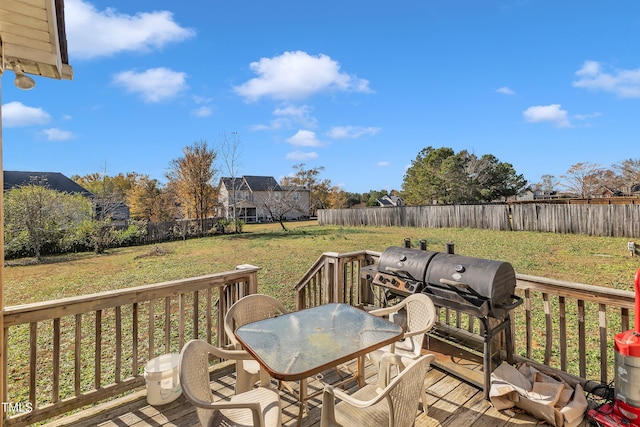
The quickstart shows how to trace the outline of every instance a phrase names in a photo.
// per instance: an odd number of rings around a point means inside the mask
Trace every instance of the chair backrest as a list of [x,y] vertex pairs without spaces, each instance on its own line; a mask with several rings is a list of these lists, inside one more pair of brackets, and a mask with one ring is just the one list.
[[410,427],[414,424],[420,399],[423,393],[424,381],[431,362],[434,358],[434,355],[426,354],[417,359],[412,363],[390,382],[388,386],[383,389],[382,394],[386,394],[387,402],[389,406],[389,427]]
[[288,311],[281,302],[270,296],[262,294],[252,294],[242,298],[231,306],[225,315],[224,322],[225,333],[232,344],[237,347],[238,343],[234,333],[237,328],[246,324],[287,313]]
[[[404,299],[401,303],[406,308],[407,320],[407,330],[404,334],[408,335],[404,342],[396,344],[396,347],[411,353],[416,357],[420,355],[423,345],[425,333],[431,329],[435,323],[437,316],[437,311],[430,297],[424,294],[413,294]],[[410,334],[418,331],[422,332],[415,335]]]
[[200,340],[193,340],[186,343],[181,352],[179,372],[181,388],[187,400],[194,404],[201,425],[208,425],[210,421],[215,415],[215,410],[205,409],[195,405],[197,401],[204,402],[213,402],[214,400],[209,381],[209,354],[212,353],[216,354],[217,349],[204,341]]

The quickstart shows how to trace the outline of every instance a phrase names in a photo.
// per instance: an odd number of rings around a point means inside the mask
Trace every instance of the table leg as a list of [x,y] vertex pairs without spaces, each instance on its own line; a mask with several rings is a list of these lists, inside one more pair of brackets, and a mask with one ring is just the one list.
[[357,376],[358,384],[360,388],[364,387],[365,383],[365,356],[361,356],[357,358]]
[[301,426],[303,416],[306,411],[307,413],[307,402],[308,398],[307,393],[307,379],[302,379],[299,383],[299,402],[300,402],[298,419],[297,424],[298,427]]

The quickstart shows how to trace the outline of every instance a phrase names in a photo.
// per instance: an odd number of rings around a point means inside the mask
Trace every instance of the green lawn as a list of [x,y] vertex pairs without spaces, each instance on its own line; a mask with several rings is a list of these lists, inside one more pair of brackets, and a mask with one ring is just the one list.
[[37,265],[31,260],[8,261],[5,273],[5,305],[9,306],[153,283],[229,270],[240,264],[252,264],[262,268],[259,274],[259,290],[277,296],[290,305],[294,300],[293,286],[323,252],[345,252],[364,249],[380,251],[391,245],[402,245],[404,238],[411,238],[415,247],[420,239],[426,240],[429,250],[444,251],[446,242],[453,242],[457,254],[508,261],[520,273],[633,291],[633,277],[640,264],[640,257],[631,257],[627,252],[627,238],[596,237],[527,232],[503,232],[469,229],[428,229],[393,227],[319,227],[315,221],[288,223],[289,231],[283,231],[278,224],[246,225],[241,235],[225,235],[146,246],[114,249],[101,256],[88,253],[47,258],[44,264]]

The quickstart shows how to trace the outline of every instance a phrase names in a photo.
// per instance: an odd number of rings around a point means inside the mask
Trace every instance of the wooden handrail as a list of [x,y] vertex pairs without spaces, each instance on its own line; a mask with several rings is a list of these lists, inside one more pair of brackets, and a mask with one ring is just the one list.
[[5,372],[19,379],[26,367],[28,374],[27,378],[6,383],[3,402],[10,402],[16,413],[3,412],[5,426],[24,426],[116,396],[144,385],[144,379],[140,372],[146,361],[162,353],[178,352],[187,340],[200,337],[211,343],[226,345],[228,340],[224,332],[222,319],[229,306],[243,296],[257,293],[257,273],[260,267],[241,265],[235,270],[178,280],[44,302],[7,307],[3,311],[4,328]]

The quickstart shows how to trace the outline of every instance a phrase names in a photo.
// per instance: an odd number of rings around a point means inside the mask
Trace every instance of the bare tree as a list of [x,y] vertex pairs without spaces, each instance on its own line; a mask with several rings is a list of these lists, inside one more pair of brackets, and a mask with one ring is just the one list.
[[537,184],[545,195],[552,195],[559,183],[559,182],[554,175],[549,174],[545,174],[541,176],[541,181]]
[[633,159],[629,158],[617,164],[613,165],[614,170],[618,171],[622,181],[627,187],[631,187],[639,183],[640,183],[640,159]]
[[242,143],[237,132],[232,132],[230,139],[225,132],[221,138],[222,140],[220,144],[222,158],[225,166],[226,172],[231,179],[230,198],[230,202],[229,204],[232,208],[232,217],[235,227],[235,232],[240,233],[240,222],[238,221],[236,209],[236,192],[237,180],[240,164],[239,159],[242,152]]
[[292,214],[298,213],[305,214],[307,213],[302,205],[299,195],[300,187],[293,185],[286,185],[273,188],[269,188],[266,192],[261,192],[256,201],[274,221],[278,221],[284,231],[288,231],[284,223],[289,217]]
[[320,172],[324,170],[323,166],[309,169],[305,169],[305,164],[301,163],[292,167],[297,171],[293,177],[286,177],[282,179],[281,185],[305,187],[310,190],[310,215],[314,217],[318,209],[323,209],[330,206],[329,198],[332,187],[330,179],[319,180]]
[[191,217],[200,221],[202,228],[202,220],[209,216],[212,211],[216,198],[213,183],[218,173],[214,163],[217,157],[217,152],[204,141],[199,141],[183,149],[183,156],[173,160],[170,165],[170,169],[166,176],[172,184],[176,190],[176,194],[185,211],[187,218]]
[[597,191],[600,187],[600,183],[599,176],[602,170],[600,165],[587,162],[573,164],[571,167],[566,173],[567,174],[561,176],[561,186],[568,191],[578,195],[582,198],[586,199],[591,198],[596,195]]

